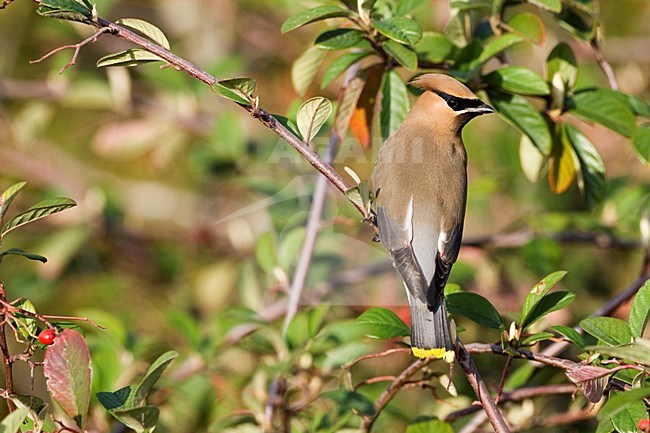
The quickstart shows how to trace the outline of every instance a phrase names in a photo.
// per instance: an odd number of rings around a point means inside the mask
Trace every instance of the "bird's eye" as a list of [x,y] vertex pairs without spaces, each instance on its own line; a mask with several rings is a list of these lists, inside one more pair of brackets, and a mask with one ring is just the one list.
[[450,97],[447,101],[448,106],[453,109],[457,107],[458,106],[458,102],[456,98]]

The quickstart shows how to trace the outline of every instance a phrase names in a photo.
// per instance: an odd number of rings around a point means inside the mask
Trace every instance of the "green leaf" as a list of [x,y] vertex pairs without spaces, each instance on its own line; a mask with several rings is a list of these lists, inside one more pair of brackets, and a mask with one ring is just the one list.
[[37,9],[37,13],[45,17],[92,24],[94,19],[92,6],[87,0],[41,0]]
[[640,419],[648,418],[648,412],[643,401],[641,400],[636,400],[628,405],[625,409],[611,416],[612,423],[616,431],[622,433],[637,433],[638,431],[637,424]]
[[550,332],[541,332],[530,335],[521,341],[521,345],[523,346],[527,346],[531,345],[536,342],[548,340],[554,337],[554,334]]
[[330,18],[343,17],[349,16],[350,12],[349,10],[336,6],[326,5],[328,6],[321,6],[303,11],[287,19],[282,25],[281,30],[283,34],[313,22]]
[[632,342],[632,335],[630,329],[626,323],[620,319],[609,317],[592,317],[584,319],[580,322],[580,325],[586,332],[611,346],[618,346],[628,344]]
[[133,48],[104,56],[97,61],[97,67],[104,67],[119,66],[130,67],[153,62],[164,61],[164,60],[155,54],[143,49]]
[[15,410],[7,415],[0,423],[0,433],[14,433],[21,430],[20,429],[29,414],[29,408],[25,407]]
[[226,98],[245,105],[251,105],[253,98],[252,94],[256,91],[256,83],[254,79],[245,77],[219,80],[212,85],[212,90]]
[[633,337],[638,338],[642,336],[650,315],[650,280],[647,280],[639,290],[635,296],[630,309],[628,322],[631,333]]
[[567,100],[567,107],[579,115],[585,118],[596,122],[626,137],[630,137],[634,131],[635,127],[635,117],[628,105],[621,98],[619,94],[607,89],[597,89],[584,91],[577,93]]
[[140,406],[145,401],[146,397],[153,387],[158,381],[164,372],[174,359],[178,357],[178,353],[174,351],[168,351],[158,357],[150,367],[142,380],[134,389],[130,394],[126,406],[129,407],[133,407]]
[[527,0],[527,2],[540,8],[547,10],[551,12],[558,13],[562,10],[562,5],[561,0]]
[[408,336],[410,333],[408,326],[394,313],[390,310],[383,308],[371,308],[363,313],[355,320],[355,324],[362,326],[365,331],[367,336],[371,338],[382,339],[387,339],[400,336]]
[[409,47],[399,43],[392,40],[387,40],[383,45],[384,51],[392,57],[401,65],[408,69],[413,71],[417,69],[418,63],[417,54],[413,49]]
[[402,16],[397,16],[386,20],[372,22],[373,27],[381,34],[397,42],[411,46],[413,46],[419,42],[423,35],[422,29],[417,22],[409,18]]
[[131,392],[132,388],[131,386],[126,386],[114,392],[99,392],[95,394],[97,398],[104,408],[110,411],[116,409],[122,408],[126,403]]
[[406,433],[454,433],[454,431],[451,424],[448,423],[434,417],[418,417],[410,422],[407,427]]
[[559,73],[565,86],[566,91],[572,89],[576,83],[578,72],[577,62],[574,54],[571,48],[568,44],[562,42],[555,46],[549,55],[546,64],[548,81],[551,81],[555,75]]
[[322,328],[324,323],[324,317],[328,310],[328,306],[319,306],[321,307],[311,308],[296,315],[292,320],[287,328],[285,339],[289,348],[295,348],[304,346],[309,341],[313,340],[314,338]]
[[281,237],[278,252],[278,262],[280,267],[284,269],[290,269],[292,265],[296,262],[298,257],[306,235],[305,227],[300,226],[290,230]]
[[361,356],[363,356],[370,352],[368,345],[357,341],[353,341],[342,345],[338,345],[333,349],[327,351],[326,357],[323,361],[322,366],[325,368],[335,368],[347,364]]
[[424,32],[421,40],[414,47],[417,55],[420,60],[432,63],[438,63],[452,57],[456,48],[451,41],[443,34],[435,32]]
[[31,260],[39,261],[43,263],[47,263],[47,258],[41,255],[26,252],[20,249],[16,248],[11,248],[11,249],[4,251],[0,253],[0,261],[7,255],[17,255],[22,256]]
[[306,142],[311,142],[328,119],[332,111],[332,103],[328,99],[321,97],[314,97],[304,102],[299,108],[297,114],[297,126],[303,138]]
[[650,117],[650,106],[642,99],[638,97],[625,93],[621,92],[617,92],[625,97],[629,106],[635,115],[645,117]]
[[255,248],[255,254],[257,261],[261,268],[269,274],[274,276],[274,269],[278,264],[278,250],[275,238],[273,232],[266,232],[259,237]]
[[483,63],[510,47],[525,40],[523,37],[513,33],[507,33],[493,38],[486,44],[478,58],[478,63]]
[[545,156],[540,151],[533,143],[527,135],[523,134],[521,136],[519,150],[520,163],[523,171],[528,180],[534,183],[538,181],[542,170],[547,160]]
[[593,433],[610,433],[614,431],[614,428],[610,418],[609,418],[602,420],[597,426],[596,431]]
[[298,129],[297,126],[294,121],[284,116],[276,114],[272,115],[277,121],[279,123],[283,126],[289,130],[295,135],[299,135]]
[[[37,322],[35,318],[22,313],[15,313],[14,317],[19,320],[13,321],[22,334],[25,338],[30,339],[34,338],[38,329]],[[23,299],[14,305],[14,306],[21,309],[35,314],[36,310],[33,304],[29,299]]]
[[622,392],[612,392],[609,399],[602,407],[598,413],[597,419],[601,421],[610,418],[623,411],[639,400],[650,396],[650,386],[645,386],[645,387]]
[[577,157],[579,168],[578,184],[584,199],[589,209],[593,209],[600,201],[605,194],[606,190],[606,181],[605,166],[598,152],[594,146],[582,133],[569,123],[562,123],[562,139],[567,140]]
[[156,26],[146,21],[135,18],[123,18],[116,21],[117,24],[127,27],[140,33],[157,44],[168,50],[171,48],[168,40],[164,33]]
[[64,412],[83,430],[90,402],[91,382],[90,356],[88,347],[82,335],[73,329],[64,329],[55,339],[53,344],[47,347],[45,354],[44,372],[47,379],[47,388],[54,399]]
[[322,393],[321,396],[337,403],[339,411],[343,413],[353,411],[359,412],[361,415],[370,416],[374,416],[376,412],[375,410],[374,403],[366,397],[361,394],[355,392],[342,389]]
[[382,86],[382,95],[381,102],[380,123],[382,136],[384,140],[399,128],[399,127],[404,120],[410,108],[410,102],[407,88],[401,77],[393,69],[384,74]]
[[636,362],[647,366],[650,365],[650,351],[648,348],[636,343],[628,344],[613,346],[587,346],[583,349],[590,351],[597,352],[601,354],[630,362]]
[[452,314],[460,315],[466,317],[479,324],[490,328],[499,329],[503,327],[503,320],[493,305],[485,298],[479,294],[467,292],[452,293],[446,297],[446,303],[448,311]]
[[545,277],[534,286],[528,294],[523,304],[520,316],[520,323],[524,323],[533,308],[554,286],[566,276],[568,272],[563,270],[561,271],[557,271]]
[[309,47],[296,59],[292,66],[291,74],[293,86],[299,95],[303,96],[311,84],[325,57],[326,52],[318,47]]
[[550,313],[564,308],[572,303],[575,299],[575,294],[567,291],[559,291],[557,292],[553,292],[545,295],[534,305],[521,324],[522,329],[524,330]]
[[339,29],[329,30],[322,33],[317,37],[314,43],[317,46],[323,49],[330,50],[337,50],[358,47],[368,46],[367,40],[365,40],[363,32],[356,29],[343,28]]
[[430,0],[399,0],[395,7],[394,14],[398,16],[407,14],[417,9],[421,8],[430,3]]
[[[565,6],[560,13],[553,16],[559,22],[560,26],[572,34],[586,41],[591,40],[595,35],[597,19],[597,15],[593,12],[585,12],[573,7]],[[584,0],[581,0],[584,6]]]
[[632,144],[634,149],[638,155],[646,164],[650,163],[650,124],[645,123],[639,126],[634,132],[632,136]]
[[146,431],[151,431],[157,424],[159,416],[159,408],[152,406],[141,406],[143,407],[138,407],[126,409],[117,409],[109,412],[123,424],[139,433],[143,433]]
[[325,88],[330,84],[350,67],[364,58],[374,53],[371,51],[361,51],[359,52],[353,52],[344,54],[333,61],[323,75],[321,82],[321,88]]
[[17,215],[6,223],[4,225],[0,231],[0,241],[11,231],[19,227],[29,223],[76,206],[76,202],[68,198],[55,198],[42,201],[23,212]]
[[562,325],[554,325],[549,328],[562,335],[582,349],[586,344],[584,340],[583,336],[574,329],[570,327]]
[[535,14],[527,12],[523,12],[515,15],[507,21],[507,25],[517,34],[523,37],[532,43],[541,46],[543,46],[546,40],[546,30],[543,21]]
[[449,39],[453,43],[458,47],[464,47],[468,42],[467,36],[465,30],[465,17],[460,15],[459,13],[452,10],[452,15],[448,21],[444,29],[444,33]]
[[549,155],[552,148],[552,136],[548,124],[544,118],[526,98],[518,95],[509,94],[492,90],[488,92],[490,100],[499,113],[510,123],[523,133],[527,135],[539,150],[545,155]]
[[548,86],[544,79],[538,74],[528,68],[522,67],[512,66],[498,69],[484,76],[484,81],[488,84],[509,92],[530,95],[548,95],[550,91]]
[[0,197],[0,224],[4,219],[5,215],[9,207],[14,199],[20,191],[28,182],[18,182],[5,190]]

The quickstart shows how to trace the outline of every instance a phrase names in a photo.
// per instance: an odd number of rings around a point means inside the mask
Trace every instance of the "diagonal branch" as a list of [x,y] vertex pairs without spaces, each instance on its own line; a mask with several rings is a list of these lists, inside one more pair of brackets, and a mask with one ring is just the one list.
[[[326,162],[302,140],[281,124],[270,114],[261,108],[253,107],[249,105],[238,104],[257,119],[265,126],[274,132],[300,153],[302,157],[318,171],[334,186],[343,194],[351,187],[334,168]],[[155,54],[179,71],[183,71],[192,77],[212,87],[218,80],[206,71],[160,46],[124,27],[102,18],[98,18],[96,25],[116,37],[126,40],[143,49]],[[361,204],[352,203],[363,216],[364,220],[372,224],[369,214]]]

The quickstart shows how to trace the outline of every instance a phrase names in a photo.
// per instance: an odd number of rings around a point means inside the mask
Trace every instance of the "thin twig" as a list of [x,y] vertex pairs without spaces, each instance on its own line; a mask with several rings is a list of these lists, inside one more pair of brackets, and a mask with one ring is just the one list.
[[0,10],[5,8],[15,0],[4,0],[0,6]]
[[[283,328],[283,334],[285,334],[291,321],[296,315],[301,296],[309,271],[317,238],[320,231],[322,214],[327,194],[328,182],[325,177],[319,176],[317,180],[313,199],[306,228],[306,233],[299,259],[289,293]],[[327,164],[331,164],[337,151],[338,146],[340,139],[335,131],[332,131],[330,135],[327,155],[325,161]]]
[[610,88],[614,90],[618,90],[619,86],[617,82],[615,74],[612,67],[603,55],[601,45],[597,37],[594,37],[590,42],[590,46],[593,51],[595,59],[599,65],[601,69],[605,75],[608,81]]
[[361,425],[361,429],[366,432],[370,432],[375,421],[383,409],[400,389],[408,382],[410,378],[425,366],[431,362],[431,359],[418,359],[411,364],[410,366],[403,370],[380,396],[375,402],[375,415],[364,417]]
[[59,73],[61,74],[70,67],[74,65],[82,47],[90,43],[94,43],[98,40],[99,36],[110,31],[108,28],[101,28],[91,36],[84,40],[80,42],[75,44],[65,45],[57,48],[49,52],[40,58],[35,60],[30,60],[29,63],[31,64],[38,63],[44,60],[57,53],[66,49],[74,48],[74,53],[70,61],[60,69]]

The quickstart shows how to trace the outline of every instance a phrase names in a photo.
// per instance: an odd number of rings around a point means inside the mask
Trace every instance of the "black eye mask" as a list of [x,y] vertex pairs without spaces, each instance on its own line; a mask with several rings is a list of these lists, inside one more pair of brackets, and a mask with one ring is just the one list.
[[443,92],[437,91],[435,93],[439,95],[447,104],[452,110],[457,111],[461,111],[472,108],[478,108],[484,104],[478,99],[472,98],[472,99],[453,96]]

